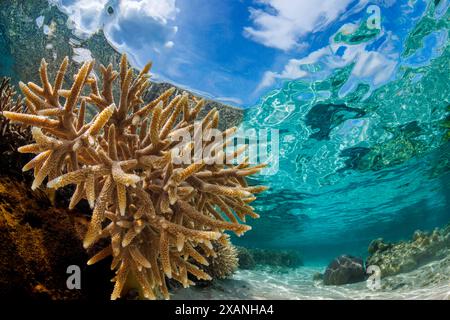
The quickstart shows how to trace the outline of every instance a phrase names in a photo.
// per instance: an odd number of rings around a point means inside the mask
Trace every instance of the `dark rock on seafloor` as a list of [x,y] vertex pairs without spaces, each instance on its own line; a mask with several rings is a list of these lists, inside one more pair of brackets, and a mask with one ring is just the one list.
[[332,261],[328,266],[323,276],[323,281],[324,285],[341,285],[359,282],[364,281],[366,278],[364,263],[362,259],[358,257],[354,257],[349,255],[341,255]]
[[[7,61],[0,61],[0,69],[4,76],[10,76],[16,85],[20,80],[25,83],[32,81],[40,84],[38,69],[41,59],[45,58],[48,63],[50,79],[54,77],[64,56],[69,56],[71,61],[65,79],[67,83],[71,83],[76,72],[84,58],[77,54],[81,48],[97,61],[95,72],[99,74],[99,64],[107,65],[111,63],[117,67],[120,60],[120,55],[108,42],[101,30],[87,39],[79,38],[74,34],[67,15],[63,13],[54,5],[49,5],[48,0],[35,0],[31,1],[11,0],[9,1],[0,1],[0,46],[2,55],[13,57]],[[242,120],[244,110],[207,99],[206,105],[199,116],[203,115],[216,106],[220,114],[220,120],[219,127],[222,129],[238,125]],[[153,82],[146,95],[146,102],[165,90],[174,86],[170,84]],[[36,22],[39,17],[43,20],[41,26]],[[50,31],[44,34],[43,25]],[[176,91],[183,91],[178,87]],[[118,88],[115,93],[119,92]]]

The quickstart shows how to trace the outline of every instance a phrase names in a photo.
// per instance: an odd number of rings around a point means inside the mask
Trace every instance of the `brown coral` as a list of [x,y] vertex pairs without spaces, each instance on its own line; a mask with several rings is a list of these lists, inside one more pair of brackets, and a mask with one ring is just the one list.
[[[189,261],[194,261],[207,266],[207,260],[199,251],[211,254],[214,250],[211,241],[225,238],[224,230],[231,230],[239,236],[251,228],[237,220],[245,221],[245,216],[258,217],[249,204],[264,187],[248,187],[245,177],[259,171],[263,165],[251,167],[245,161],[234,166],[202,160],[188,164],[173,162],[173,152],[177,147],[192,160],[193,156],[193,142],[180,146],[172,140],[173,135],[183,130],[189,133],[194,131],[194,122],[205,101],[192,101],[186,93],[172,98],[173,90],[169,89],[152,102],[145,104],[141,97],[149,85],[148,76],[150,63],[136,76],[123,55],[119,72],[114,71],[112,66],[101,66],[102,88],[98,87],[98,81],[93,71],[94,62],[85,62],[79,70],[70,89],[63,90],[63,81],[68,62],[67,58],[62,62],[53,85],[49,82],[46,63],[43,59],[40,69],[41,86],[31,83],[19,85],[25,96],[28,113],[4,112],[5,117],[13,121],[32,126],[32,133],[35,143],[21,147],[19,152],[37,154],[23,169],[34,169],[33,189],[38,188],[47,177],[47,187],[57,189],[69,184],[77,185],[70,203],[71,209],[83,198],[87,199],[93,210],[91,221],[83,243],[85,248],[89,248],[100,239],[110,237],[110,245],[93,256],[87,263],[92,264],[108,256],[113,255],[112,267],[116,272],[114,289],[111,298],[118,298],[128,277],[137,279],[146,298],[169,297],[165,278],[173,278],[185,286],[191,284],[188,273],[199,279],[210,279],[210,275]],[[223,155],[229,142],[201,141],[202,147],[213,149],[211,156],[214,160]],[[203,130],[217,128],[219,119],[217,110],[213,109],[199,122]],[[98,112],[90,122],[85,120],[86,110],[92,105]],[[113,91],[115,81],[119,81],[120,95],[116,100]],[[236,128],[221,133],[226,139]],[[242,149],[231,154],[235,158],[241,153]]]

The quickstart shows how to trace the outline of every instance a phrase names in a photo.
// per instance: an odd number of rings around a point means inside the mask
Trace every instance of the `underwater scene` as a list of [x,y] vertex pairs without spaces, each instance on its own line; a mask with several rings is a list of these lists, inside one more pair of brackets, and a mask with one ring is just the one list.
[[[0,0],[0,298],[33,300],[367,300],[450,300],[450,1],[446,0],[209,0]],[[183,306],[182,315],[195,314]]]

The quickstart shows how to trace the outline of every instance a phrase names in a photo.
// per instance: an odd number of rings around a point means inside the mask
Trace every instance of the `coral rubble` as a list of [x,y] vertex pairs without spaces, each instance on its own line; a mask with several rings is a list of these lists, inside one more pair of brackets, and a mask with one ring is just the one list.
[[[191,262],[208,265],[207,257],[215,254],[212,241],[227,241],[224,229],[240,235],[251,228],[244,224],[246,216],[258,217],[249,204],[255,200],[255,194],[264,191],[265,187],[247,186],[246,177],[260,171],[265,165],[250,166],[246,161],[238,164],[224,164],[220,159],[235,159],[245,150],[241,148],[227,156],[225,148],[230,142],[229,137],[237,128],[231,128],[221,132],[222,141],[200,139],[201,146],[211,151],[207,157],[200,160],[195,158],[193,142],[179,143],[171,139],[181,132],[195,135],[196,124],[206,133],[219,126],[218,110],[211,109],[204,118],[195,121],[204,104],[203,100],[192,99],[186,94],[173,95],[174,89],[169,89],[147,104],[141,97],[149,86],[148,74],[150,63],[138,75],[129,67],[125,55],[121,60],[119,72],[114,71],[112,65],[100,67],[101,83],[93,71],[94,61],[85,62],[76,75],[70,89],[63,89],[64,76],[69,63],[68,58],[64,59],[52,85],[49,79],[46,61],[42,60],[39,72],[42,84],[20,83],[20,87],[26,98],[28,114],[5,111],[4,116],[11,121],[31,126],[34,143],[19,148],[19,152],[36,154],[34,158],[24,166],[24,170],[35,169],[32,189],[36,189],[48,178],[47,188],[57,189],[70,184],[77,185],[68,207],[72,208],[84,197],[94,210],[83,242],[84,248],[90,248],[101,239],[110,238],[110,244],[92,257],[87,264],[92,264],[112,255],[112,268],[116,273],[111,299],[119,298],[128,278],[136,279],[145,297],[151,299],[160,297],[169,298],[165,277],[173,278],[185,286],[192,284],[188,273],[199,279],[211,279],[208,274]],[[86,120],[87,108],[95,108],[96,114],[92,119]],[[176,154],[181,154],[188,162],[173,161]],[[117,81],[121,93],[114,92]]]

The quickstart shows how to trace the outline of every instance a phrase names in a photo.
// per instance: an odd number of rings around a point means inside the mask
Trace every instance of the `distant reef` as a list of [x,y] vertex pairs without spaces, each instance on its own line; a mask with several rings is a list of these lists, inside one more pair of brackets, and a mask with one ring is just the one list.
[[415,231],[411,240],[400,241],[395,243],[387,242],[381,238],[373,240],[368,247],[369,255],[364,264],[362,258],[343,255],[333,260],[326,269],[324,274],[318,273],[313,276],[314,281],[322,281],[326,285],[340,285],[363,281],[368,277],[366,270],[371,266],[379,267],[382,279],[382,289],[397,289],[401,287],[413,287],[415,282],[418,286],[423,287],[433,284],[438,284],[444,281],[448,281],[450,277],[448,271],[450,267],[450,224],[440,229],[436,228],[431,232]]
[[368,249],[370,255],[366,262],[366,266],[375,265],[381,268],[381,277],[387,277],[403,273],[410,272],[424,265],[434,261],[450,257],[450,224],[445,227],[440,229],[437,228],[433,231],[428,233],[419,230],[414,233],[412,239],[408,241],[403,241],[396,243],[390,243],[386,242],[382,239],[377,239],[371,242]]
[[237,250],[239,262],[239,268],[249,270],[258,268],[266,266],[284,268],[295,268],[303,265],[303,260],[301,256],[297,251],[291,250],[282,250],[254,248],[238,247],[237,246]]
[[[97,67],[101,64],[107,66],[110,62],[116,67],[120,60],[120,55],[108,42],[101,30],[87,39],[80,39],[74,33],[66,14],[62,13],[56,6],[48,4],[48,0],[36,0],[30,1],[16,0],[0,1],[0,45],[4,57],[10,57],[0,62],[0,70],[3,76],[11,77],[14,85],[21,81],[26,83],[30,81],[40,83],[36,67],[44,57],[49,64],[49,71],[50,77],[54,76],[60,63],[65,56],[78,63],[71,63],[66,76],[66,81],[71,80],[80,63],[89,56],[97,60]],[[243,116],[243,110],[238,108],[209,100],[199,116],[202,117],[213,108],[218,108],[220,115],[220,129],[231,127],[241,123]],[[153,82],[145,96],[146,101],[150,101],[154,98],[173,85],[166,83],[159,83]],[[177,92],[183,89],[177,88]]]

